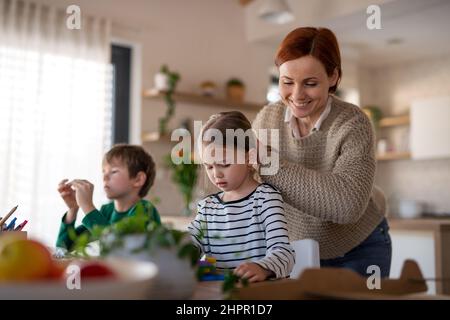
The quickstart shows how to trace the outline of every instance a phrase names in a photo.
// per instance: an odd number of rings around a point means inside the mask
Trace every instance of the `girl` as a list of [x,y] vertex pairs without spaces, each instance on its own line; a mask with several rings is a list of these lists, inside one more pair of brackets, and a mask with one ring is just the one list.
[[251,282],[261,281],[271,278],[284,278],[290,275],[294,262],[294,256],[288,237],[287,225],[284,215],[284,205],[280,192],[267,183],[259,184],[254,177],[254,171],[251,159],[256,159],[255,138],[248,120],[241,112],[234,111],[220,113],[211,117],[203,127],[200,136],[200,154],[210,181],[222,191],[208,196],[199,202],[197,215],[188,228],[195,244],[199,247],[202,253],[215,258],[217,270],[234,269],[235,274],[247,279]]

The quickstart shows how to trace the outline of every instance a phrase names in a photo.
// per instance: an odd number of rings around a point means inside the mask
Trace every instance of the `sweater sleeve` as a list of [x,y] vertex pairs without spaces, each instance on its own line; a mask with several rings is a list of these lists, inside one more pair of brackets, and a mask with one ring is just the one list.
[[[340,224],[347,224],[356,222],[364,212],[369,202],[373,187],[375,171],[374,137],[372,127],[369,119],[363,115],[357,114],[340,128],[343,134],[340,140],[339,154],[331,172],[321,172],[309,169],[298,163],[289,162],[285,159],[280,159],[280,168],[276,175],[262,176],[263,180],[276,186],[282,192],[285,202],[302,212],[322,220]],[[266,120],[261,111],[254,123],[254,127],[261,127]]]
[[284,214],[284,206],[282,197],[279,192],[273,192],[275,193],[268,194],[261,207],[261,211],[265,229],[266,247],[267,251],[265,257],[255,262],[262,267],[266,269],[274,272],[276,278],[283,278],[288,277],[293,267],[295,261],[293,251],[289,241],[288,235],[287,224]]
[[97,225],[101,226],[105,226],[110,224],[110,218],[106,213],[104,209],[104,205],[100,210],[95,209],[87,214],[86,215],[83,219],[82,221],[82,225],[90,231],[92,232],[93,228]]
[[69,252],[71,250],[74,243],[73,242],[69,235],[70,230],[74,230],[75,234],[78,236],[87,231],[88,231],[88,229],[81,225],[76,228],[75,227],[75,221],[69,224],[65,223],[65,219],[67,212],[62,218],[59,231],[58,234],[56,243],[56,247],[66,248]]
[[161,225],[161,220],[160,215],[158,211],[155,206],[152,205],[150,216],[150,220],[155,222],[157,225]]

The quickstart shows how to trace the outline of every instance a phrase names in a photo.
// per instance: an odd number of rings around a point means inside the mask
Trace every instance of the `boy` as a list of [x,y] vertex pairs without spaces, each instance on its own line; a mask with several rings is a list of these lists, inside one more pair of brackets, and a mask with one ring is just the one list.
[[[125,217],[135,215],[137,205],[142,205],[146,213],[150,216],[150,220],[160,224],[160,217],[155,207],[148,201],[143,199],[147,194],[154,181],[155,175],[155,165],[153,159],[142,147],[132,145],[120,144],[115,146],[105,154],[103,161],[103,175],[104,189],[108,198],[114,201],[105,205],[98,210],[94,207],[92,199],[94,186],[89,181],[77,179],[70,182],[66,179],[62,180],[58,186],[58,191],[68,207],[68,211],[63,216],[57,240],[56,246],[71,249],[73,242],[68,235],[68,229],[73,228],[78,236],[86,231],[92,232],[94,225],[106,226],[119,221]],[[85,213],[82,224],[76,228],[74,226],[79,208]]]

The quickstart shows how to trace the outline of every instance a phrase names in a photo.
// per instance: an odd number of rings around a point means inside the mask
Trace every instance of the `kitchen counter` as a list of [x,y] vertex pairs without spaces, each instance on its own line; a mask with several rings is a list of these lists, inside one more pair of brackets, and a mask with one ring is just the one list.
[[391,276],[395,277],[399,270],[400,266],[404,260],[410,258],[415,260],[419,263],[425,278],[432,278],[444,280],[445,281],[428,281],[428,286],[433,289],[429,293],[445,294],[450,295],[450,218],[424,218],[410,219],[388,218],[393,246],[393,255],[391,271]]
[[424,218],[410,219],[392,218],[388,218],[388,222],[391,228],[398,230],[424,230],[437,231],[441,231],[450,232],[450,218]]

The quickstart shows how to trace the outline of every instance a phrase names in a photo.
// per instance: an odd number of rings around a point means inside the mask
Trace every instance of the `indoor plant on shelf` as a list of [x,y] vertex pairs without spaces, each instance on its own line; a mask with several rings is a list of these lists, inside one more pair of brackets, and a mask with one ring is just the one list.
[[173,97],[177,84],[180,79],[180,75],[176,72],[170,71],[167,65],[162,65],[160,72],[156,75],[160,78],[165,78],[165,85],[161,86],[164,90],[162,91],[164,95],[167,107],[165,116],[159,119],[159,134],[163,135],[167,134],[167,125],[170,119],[174,115],[175,109],[175,101]]
[[370,105],[362,107],[362,110],[368,117],[371,121],[375,130],[376,130],[379,128],[379,124],[382,117],[382,112],[380,108],[376,106]]
[[245,87],[244,82],[237,78],[232,78],[227,81],[226,86],[226,94],[228,99],[231,100],[239,102],[243,102],[244,101],[245,91]]

